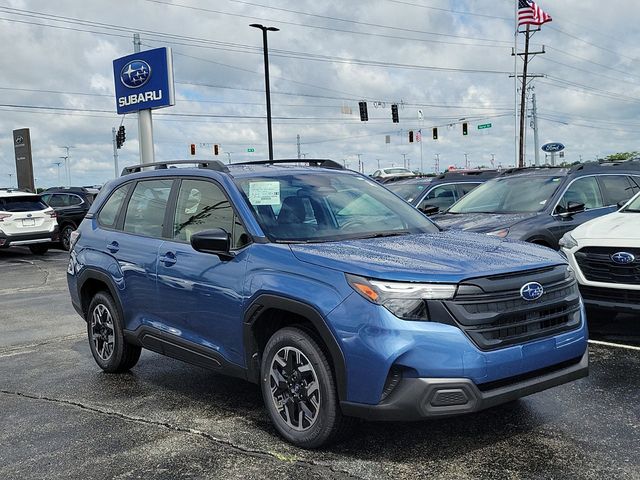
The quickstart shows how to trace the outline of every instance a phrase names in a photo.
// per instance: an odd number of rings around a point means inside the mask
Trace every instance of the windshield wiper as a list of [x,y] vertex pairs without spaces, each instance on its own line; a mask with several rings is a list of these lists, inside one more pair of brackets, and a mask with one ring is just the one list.
[[355,238],[356,239],[361,239],[380,238],[397,236],[401,236],[411,234],[411,232],[409,231],[404,230],[402,231],[384,232],[380,232],[369,235],[364,236]]

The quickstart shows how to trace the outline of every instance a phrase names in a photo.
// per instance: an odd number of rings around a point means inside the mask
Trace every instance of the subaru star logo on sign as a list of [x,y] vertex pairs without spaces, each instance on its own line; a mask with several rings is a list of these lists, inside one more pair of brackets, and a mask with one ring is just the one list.
[[117,113],[121,114],[143,110],[160,108],[175,105],[172,56],[170,48],[163,47],[131,54],[113,61],[113,66],[115,86]]
[[141,60],[134,60],[127,63],[122,69],[120,73],[120,80],[127,88],[139,88],[146,84],[150,77],[151,73],[151,69],[148,63]]
[[523,286],[520,290],[520,294],[523,299],[527,301],[532,301],[540,298],[543,294],[544,290],[541,284],[537,282],[529,282]]
[[618,252],[612,255],[611,254],[611,259],[614,263],[624,265],[630,264],[634,262],[636,257],[632,254],[627,252]]

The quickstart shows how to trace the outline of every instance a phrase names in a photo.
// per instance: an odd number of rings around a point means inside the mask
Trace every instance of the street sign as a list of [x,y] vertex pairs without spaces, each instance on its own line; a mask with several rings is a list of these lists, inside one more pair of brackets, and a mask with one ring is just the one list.
[[253,148],[248,148],[247,151],[249,153],[254,153],[255,151],[255,149]]
[[541,148],[541,150],[548,153],[553,153],[560,152],[565,149],[564,145],[558,142],[552,142],[554,143],[550,143],[544,144]]
[[486,123],[488,124],[479,124],[477,127],[478,130],[487,129],[492,127],[492,124],[490,123]]
[[147,109],[153,109],[175,105],[174,94],[173,67],[171,49],[163,47],[131,54],[113,61],[113,69],[115,86],[117,113],[122,114]]

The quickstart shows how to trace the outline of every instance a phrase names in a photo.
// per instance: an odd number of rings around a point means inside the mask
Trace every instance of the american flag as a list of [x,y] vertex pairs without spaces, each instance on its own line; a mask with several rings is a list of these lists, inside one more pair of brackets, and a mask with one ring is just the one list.
[[518,9],[518,26],[525,25],[541,25],[552,20],[553,19],[531,0],[519,0]]

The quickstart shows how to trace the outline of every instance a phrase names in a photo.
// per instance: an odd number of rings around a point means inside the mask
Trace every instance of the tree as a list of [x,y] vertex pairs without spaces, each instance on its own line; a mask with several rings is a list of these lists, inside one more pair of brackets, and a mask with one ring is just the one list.
[[610,161],[624,161],[629,160],[640,157],[640,152],[636,151],[631,151],[633,152],[621,152],[609,155],[605,158],[605,160]]

